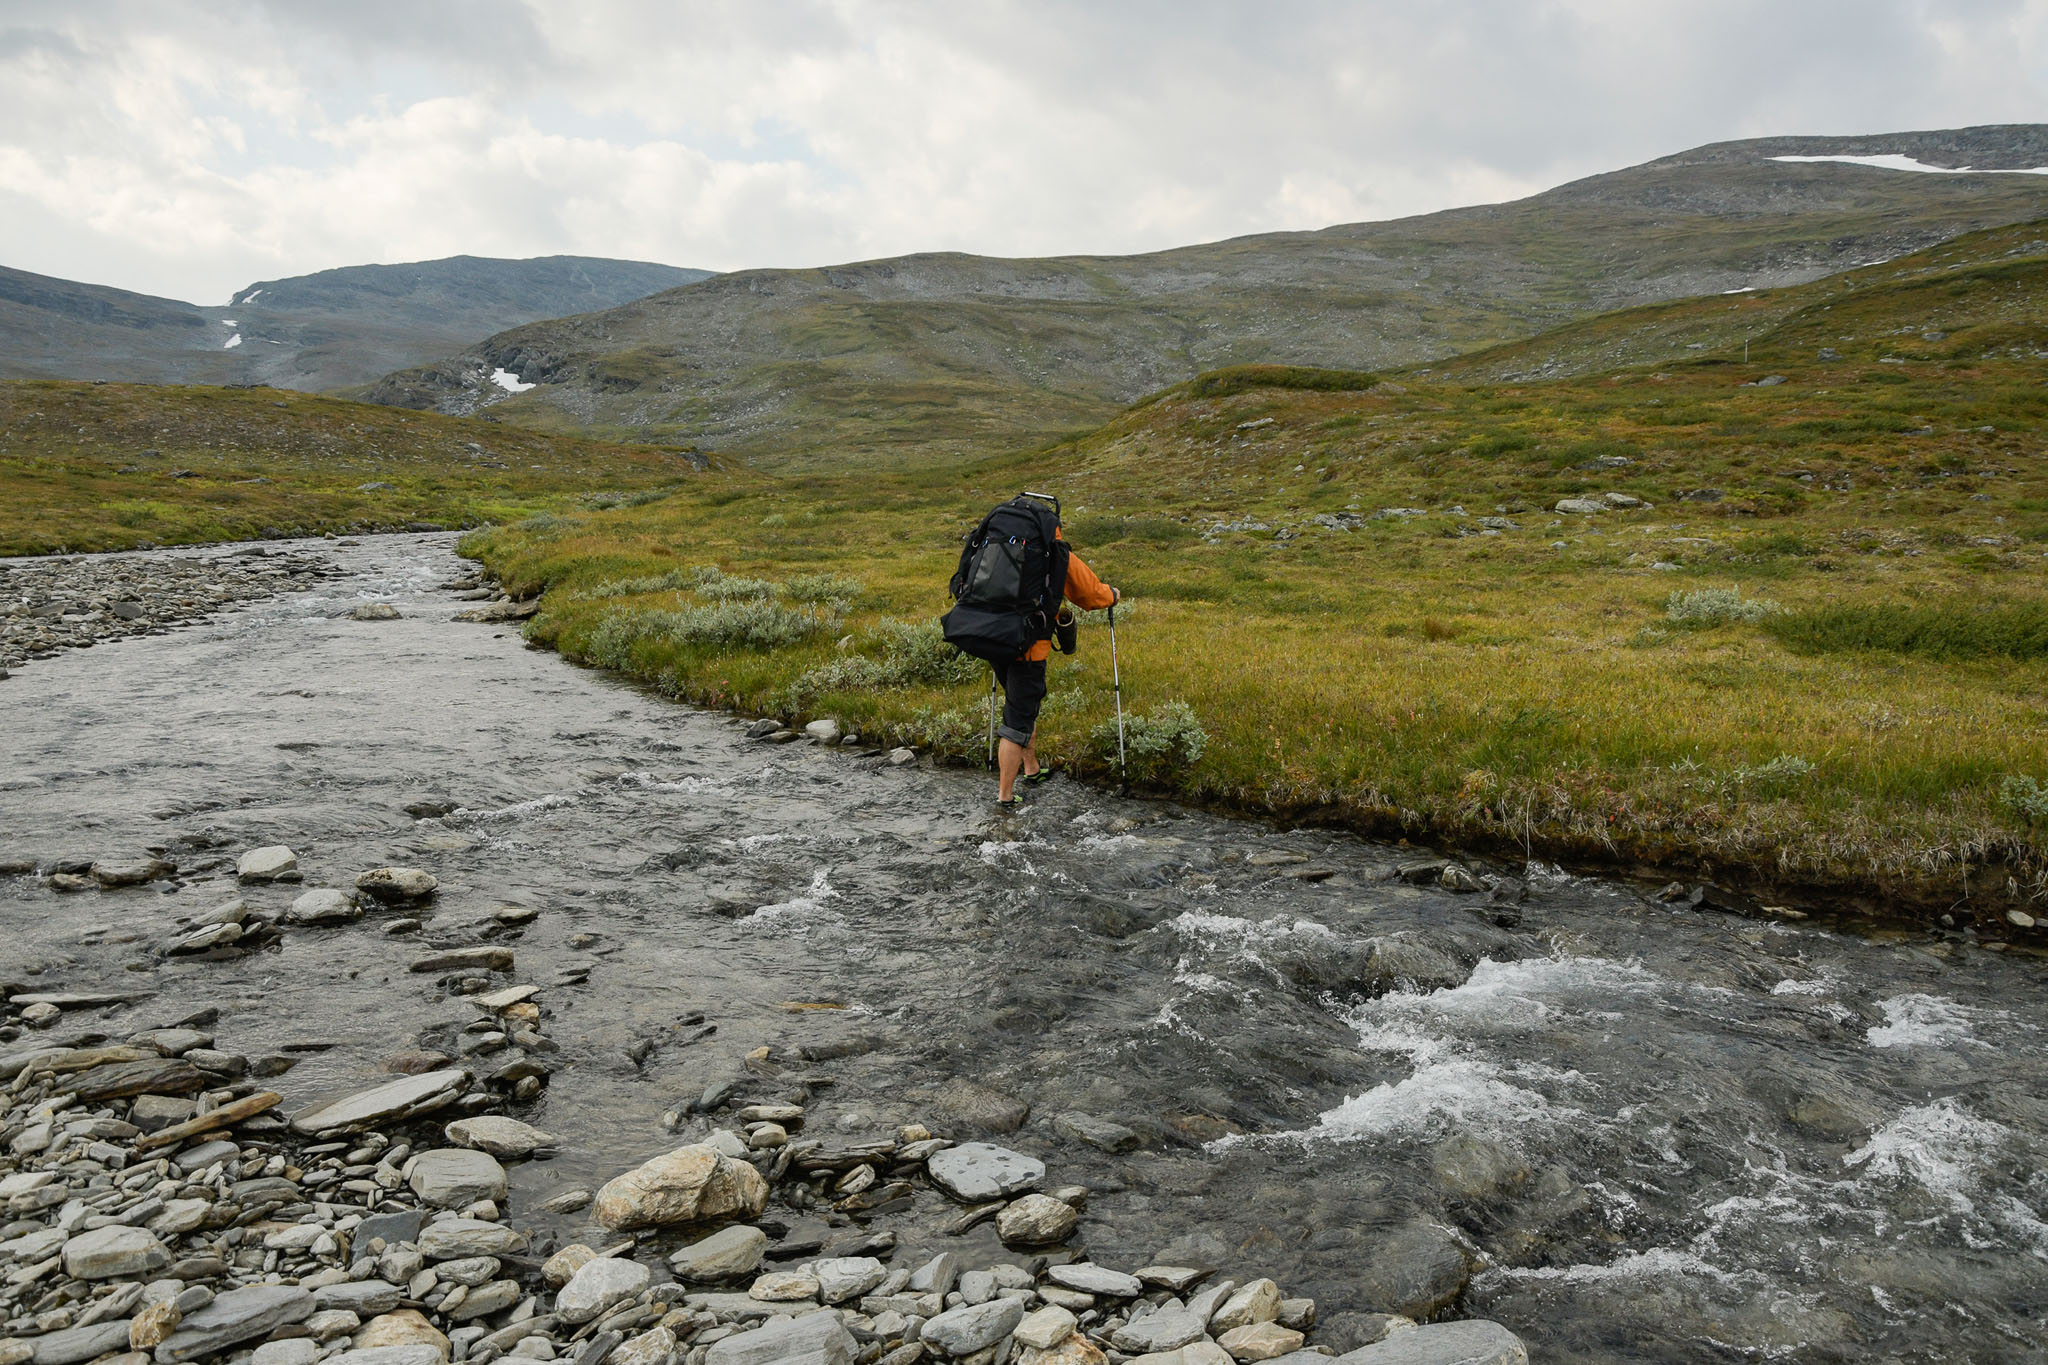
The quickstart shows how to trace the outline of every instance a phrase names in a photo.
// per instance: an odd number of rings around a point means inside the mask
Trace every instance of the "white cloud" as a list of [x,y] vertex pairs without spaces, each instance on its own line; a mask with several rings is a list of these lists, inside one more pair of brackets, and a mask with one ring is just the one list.
[[1122,252],[1496,200],[1708,141],[1773,133],[1843,133],[2026,120],[2048,105],[2048,0],[1818,0],[1793,7],[1762,0],[1684,7],[1609,0],[1442,0],[1437,5],[1136,0],[1126,4],[840,0],[675,5],[667,0],[215,5],[202,0],[12,0],[0,25],[0,264],[212,301],[257,279],[364,261],[573,252],[722,268],[838,261],[933,248],[1015,255]]

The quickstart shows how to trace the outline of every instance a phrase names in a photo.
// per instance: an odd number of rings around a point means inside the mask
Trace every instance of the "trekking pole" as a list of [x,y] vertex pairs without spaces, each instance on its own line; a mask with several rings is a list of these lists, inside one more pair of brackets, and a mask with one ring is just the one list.
[[989,712],[987,750],[987,766],[992,771],[996,770],[996,748],[995,744],[996,732],[997,682],[992,670],[989,698]]
[[1128,773],[1125,749],[1124,717],[1121,699],[1120,666],[1116,641],[1114,614],[1114,602],[1107,608],[1107,618],[1110,634],[1112,650],[1113,681],[1118,727],[1119,761],[1120,784],[1123,789],[1128,790]]

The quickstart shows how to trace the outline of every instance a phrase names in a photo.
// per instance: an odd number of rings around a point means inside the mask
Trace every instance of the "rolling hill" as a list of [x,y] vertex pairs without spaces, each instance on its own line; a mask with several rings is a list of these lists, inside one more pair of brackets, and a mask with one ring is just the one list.
[[[2048,213],[2048,177],[1997,173],[2048,165],[2048,124],[1860,137],[1782,138],[1715,144],[1504,204],[1307,232],[1264,235],[1138,256],[1010,260],[933,253],[821,269],[737,271],[601,312],[513,328],[446,360],[391,375],[362,391],[375,402],[461,414],[490,407],[504,420],[555,430],[699,443],[790,467],[830,467],[848,459],[953,460],[1094,425],[1138,396],[1215,367],[1260,362],[1371,369],[1402,366],[1529,337],[1577,317],[1674,298],[1790,285],[1925,247],[1961,233]],[[1947,174],[1778,157],[1906,157]]]
[[707,277],[707,272],[647,263],[564,256],[507,261],[462,256],[414,264],[354,266],[249,285],[225,307],[207,307],[0,267],[0,378],[78,379],[165,383],[254,383],[310,391],[360,385],[397,368],[445,354],[498,331],[535,320],[602,309]]

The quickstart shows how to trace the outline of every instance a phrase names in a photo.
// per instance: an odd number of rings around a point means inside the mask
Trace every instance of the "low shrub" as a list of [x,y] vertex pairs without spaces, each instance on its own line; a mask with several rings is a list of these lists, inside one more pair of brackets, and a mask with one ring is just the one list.
[[709,601],[720,602],[773,599],[781,595],[781,585],[769,580],[727,575],[716,565],[700,566],[693,571],[694,589],[699,596]]
[[1739,587],[1672,591],[1666,602],[1666,616],[1671,622],[1688,626],[1705,627],[1737,622],[1758,622],[1780,613],[1782,609],[1775,601],[1759,598],[1742,598]]
[[643,639],[658,639],[676,644],[727,649],[768,650],[802,643],[840,628],[842,617],[810,608],[790,608],[774,602],[753,600],[721,602],[669,611],[616,609],[605,616],[593,632],[584,652],[590,661],[605,668],[626,669],[633,646]]
[[2029,825],[2048,826],[2048,785],[2036,779],[2024,776],[2008,776],[2001,783],[1998,795],[1999,805]]
[[[1161,781],[1181,773],[1198,761],[1206,750],[1208,737],[1192,708],[1184,701],[1174,700],[1155,707],[1148,713],[1128,715],[1124,728],[1125,751],[1130,777],[1140,781]],[[1095,727],[1090,736],[1096,754],[1114,766],[1118,753],[1118,723],[1113,716]]]
[[2048,658],[2048,603],[2028,603],[1988,606],[1972,603],[1952,602],[1915,606],[1900,604],[1840,604],[1775,617],[1766,628],[1786,646],[1809,653],[1873,650],[1952,660],[1990,658],[2025,660]]
[[828,573],[813,573],[792,576],[784,586],[784,595],[794,602],[815,604],[832,603],[849,604],[865,593],[865,586],[858,580]]
[[1372,388],[1380,382],[1379,377],[1371,372],[1269,364],[1251,364],[1224,368],[1203,373],[1187,383],[1184,389],[1189,396],[1197,398],[1223,397],[1262,388],[1320,391],[1360,391]]
[[685,590],[693,585],[693,576],[685,570],[673,570],[664,574],[605,580],[577,592],[576,596],[581,599],[592,599],[611,596],[629,596],[665,591]]
[[866,688],[898,688],[918,685],[948,687],[987,681],[987,665],[946,642],[937,621],[916,622],[891,619],[881,621],[867,644],[876,651],[837,659],[806,672],[790,686],[792,705],[826,692]]

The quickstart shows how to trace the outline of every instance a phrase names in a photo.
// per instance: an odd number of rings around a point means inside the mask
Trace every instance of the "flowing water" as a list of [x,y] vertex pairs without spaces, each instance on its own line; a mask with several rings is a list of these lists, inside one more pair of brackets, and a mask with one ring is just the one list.
[[[427,944],[503,941],[543,992],[559,1068],[529,1118],[565,1137],[559,1157],[515,1168],[513,1212],[673,1145],[662,1115],[735,1075],[763,1097],[807,1080],[815,1133],[870,1134],[959,1106],[962,1077],[1032,1106],[1013,1142],[1094,1191],[1083,1234],[1097,1259],[1128,1267],[1167,1251],[1273,1277],[1339,1311],[1411,1223],[1449,1227],[1479,1265],[1455,1310],[1507,1322],[1547,1361],[2010,1361],[2048,1359],[2048,1077],[2039,966],[1953,942],[1756,922],[1658,905],[1633,886],[1516,866],[1529,894],[1515,909],[1386,877],[1407,850],[1127,800],[1055,780],[1022,817],[996,817],[981,774],[888,767],[841,750],[747,742],[730,719],[674,706],[525,646],[514,629],[450,623],[451,537],[383,537],[332,552],[351,576],[184,631],[39,661],[0,686],[0,857],[169,849],[183,870],[171,886],[59,896],[32,876],[0,880],[0,976],[53,989],[147,989],[146,1000],[64,1023],[116,1036],[217,1005],[219,1046],[254,1053],[296,1044],[306,1059],[277,1083],[292,1106],[371,1083],[394,1052],[449,1045],[473,1012],[406,966]],[[270,842],[296,848],[310,888],[389,862],[427,866],[444,887],[421,935],[388,936],[376,916],[340,929],[287,929],[282,948],[223,962],[157,959],[177,920],[233,893],[233,856]],[[1129,1125],[1145,1146],[1113,1155],[1062,1137],[1051,1120],[1072,1110]],[[807,1059],[779,1076],[741,1069],[761,1045]],[[339,614],[366,599],[395,601],[404,620],[356,623]],[[1259,856],[1288,851],[1334,875],[1312,883]],[[462,809],[416,822],[403,805],[442,792]],[[507,903],[541,912],[509,932],[490,917]],[[275,887],[249,898],[281,908],[299,888]],[[1143,643],[1126,645],[1142,697]]]

